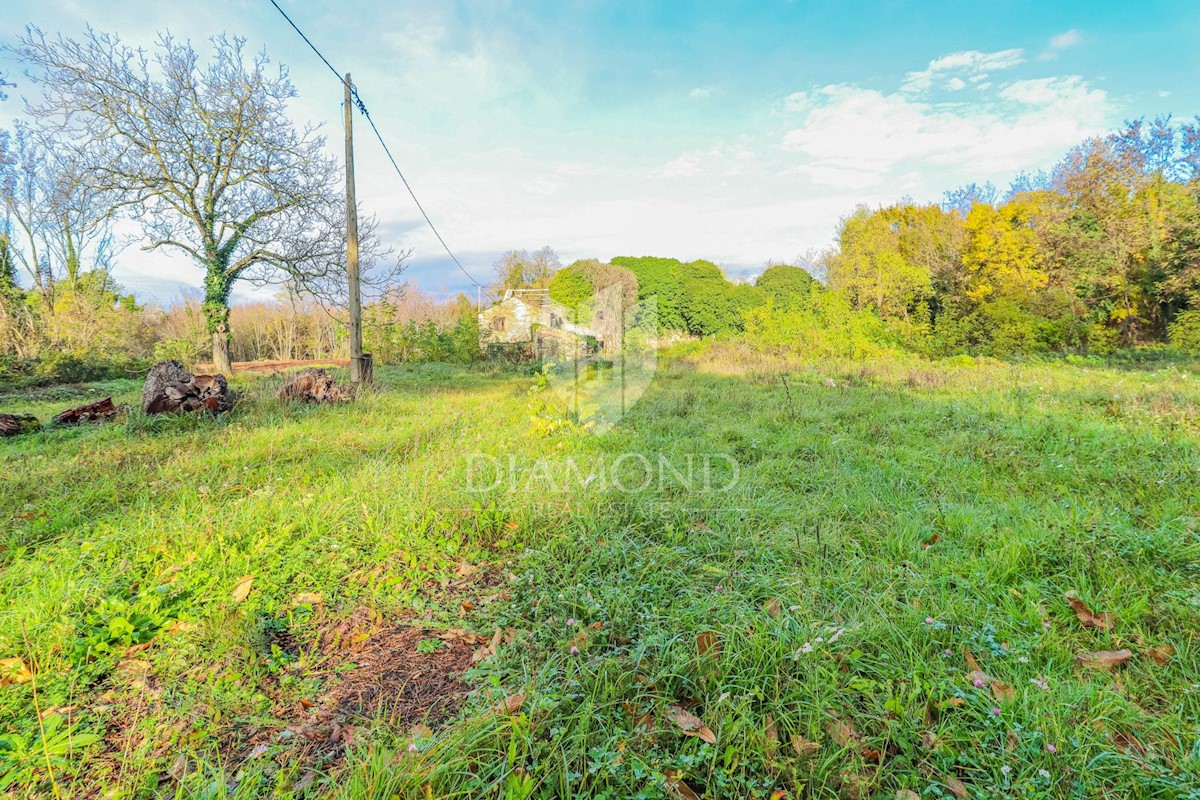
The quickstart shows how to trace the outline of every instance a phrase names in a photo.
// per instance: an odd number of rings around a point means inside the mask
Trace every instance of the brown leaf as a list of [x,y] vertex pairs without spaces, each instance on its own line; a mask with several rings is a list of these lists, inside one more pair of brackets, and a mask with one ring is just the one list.
[[956,777],[950,776],[945,779],[946,787],[954,797],[964,800],[970,796],[969,791],[963,782]]
[[468,577],[479,571],[478,567],[467,562],[463,562],[458,565],[455,573],[457,577]]
[[1146,756],[1146,747],[1132,734],[1124,732],[1113,732],[1112,737],[1114,743],[1122,752],[1131,753],[1141,756]]
[[666,780],[665,784],[672,797],[678,798],[678,800],[700,800],[700,796],[693,790],[684,783],[680,774],[672,770],[667,770],[664,774]]
[[231,595],[234,602],[240,604],[246,600],[253,586],[254,576],[250,575],[245,575],[238,580],[233,589]]
[[717,740],[715,733],[697,717],[678,705],[671,705],[666,713],[668,718],[674,722],[685,735],[698,737],[711,744],[715,744]]
[[1077,663],[1081,666],[1100,669],[1112,669],[1123,664],[1133,657],[1133,653],[1128,648],[1116,651],[1100,651],[1082,654],[1077,657]]
[[819,751],[820,747],[819,743],[807,739],[799,734],[793,734],[791,737],[791,746],[798,756],[803,757],[808,757],[813,755]]
[[462,601],[460,604],[461,615],[464,615],[468,612],[475,610],[475,606],[472,602],[468,601]]
[[634,729],[640,727],[651,728],[653,724],[653,715],[648,712],[639,714],[636,707],[632,703],[626,702],[623,705],[623,709],[633,722]]
[[33,679],[33,674],[20,658],[5,658],[0,660],[0,686],[6,686],[10,684],[16,684],[28,682]]
[[180,754],[173,762],[166,772],[168,776],[176,780],[181,780],[187,774],[188,768],[188,760],[186,755]]
[[768,746],[771,750],[778,746],[779,740],[777,727],[774,719],[772,715],[768,714],[764,721],[764,734],[768,742]]
[[1071,606],[1080,622],[1085,626],[1105,630],[1110,629],[1115,621],[1115,616],[1109,613],[1095,614],[1088,606],[1071,594],[1066,594],[1066,600]]
[[772,618],[776,618],[782,613],[782,602],[777,598],[770,598],[764,602],[763,607],[764,611]]
[[712,631],[706,631],[698,635],[696,640],[698,653],[702,656],[708,654],[712,658],[719,661],[722,653],[722,645],[717,633]]
[[914,791],[907,789],[901,789],[896,791],[894,800],[920,800],[920,796]]
[[924,749],[936,749],[939,741],[937,734],[932,731],[927,730],[922,732],[919,738],[920,744]]
[[314,606],[323,604],[323,597],[320,593],[308,592],[303,592],[295,595],[293,601],[293,605],[312,605]]
[[1006,683],[997,680],[992,682],[990,686],[993,695],[999,702],[1007,702],[1012,701],[1015,697],[1015,691],[1014,687]]
[[524,693],[521,693],[507,696],[504,700],[504,706],[507,712],[511,714],[515,714],[519,712],[525,703],[526,697]]
[[788,794],[786,790],[776,789],[770,796],[770,800],[787,800]]
[[846,721],[838,719],[833,719],[827,725],[827,731],[836,744],[842,747],[855,746],[857,745],[861,737],[852,724]]
[[967,667],[970,673],[983,673],[976,658],[969,647],[964,647],[963,652]]
[[1145,654],[1157,664],[1162,666],[1167,664],[1175,652],[1175,648],[1170,645],[1160,645],[1148,649]]

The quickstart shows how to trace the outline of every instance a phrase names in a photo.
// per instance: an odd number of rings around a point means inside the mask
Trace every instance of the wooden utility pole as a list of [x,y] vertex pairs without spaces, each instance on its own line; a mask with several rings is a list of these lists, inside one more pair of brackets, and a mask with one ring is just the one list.
[[352,133],[352,115],[353,107],[351,74],[346,72],[344,83],[345,96],[344,111],[346,178],[346,263],[348,275],[349,319],[350,377],[353,383],[370,382],[372,371],[368,355],[365,360],[362,348],[362,317],[359,264],[357,215],[355,194],[353,144]]

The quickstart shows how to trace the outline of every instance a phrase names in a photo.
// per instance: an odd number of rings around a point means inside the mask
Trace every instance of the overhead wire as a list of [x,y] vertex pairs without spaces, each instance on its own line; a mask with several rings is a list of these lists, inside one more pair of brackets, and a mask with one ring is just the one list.
[[[476,286],[491,296],[487,287],[472,276],[451,249],[433,222],[398,164],[360,95],[355,85],[351,83],[351,98],[357,108],[366,119],[389,161],[420,213],[438,241],[460,271]],[[345,83],[344,73],[339,72],[302,30],[283,9],[276,0],[268,0],[272,5],[340,82]]]

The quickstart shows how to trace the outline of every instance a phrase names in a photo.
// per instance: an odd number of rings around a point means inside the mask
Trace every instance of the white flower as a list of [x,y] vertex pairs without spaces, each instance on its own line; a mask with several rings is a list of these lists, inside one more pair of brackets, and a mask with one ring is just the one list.
[[1045,769],[1039,769],[1038,774],[1041,777],[1048,780],[1051,776],[1049,772]]

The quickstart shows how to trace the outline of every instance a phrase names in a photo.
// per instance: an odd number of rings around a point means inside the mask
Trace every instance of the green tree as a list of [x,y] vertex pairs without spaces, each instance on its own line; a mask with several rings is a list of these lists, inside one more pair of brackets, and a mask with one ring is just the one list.
[[808,271],[793,265],[768,263],[762,274],[756,279],[755,284],[774,304],[776,308],[787,308],[799,301],[806,299],[815,281]]

